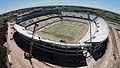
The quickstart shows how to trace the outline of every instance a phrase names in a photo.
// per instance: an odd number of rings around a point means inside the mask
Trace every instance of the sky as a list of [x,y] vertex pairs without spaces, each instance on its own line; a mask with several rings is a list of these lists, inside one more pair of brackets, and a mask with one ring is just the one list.
[[120,0],[0,0],[0,14],[1,14],[11,11],[24,8],[33,7],[39,6],[54,5],[68,5],[79,6],[83,6],[97,8],[103,9],[115,12],[120,14]]

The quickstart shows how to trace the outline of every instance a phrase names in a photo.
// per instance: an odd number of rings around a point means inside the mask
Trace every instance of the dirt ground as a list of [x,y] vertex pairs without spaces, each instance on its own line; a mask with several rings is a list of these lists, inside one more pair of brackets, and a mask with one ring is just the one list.
[[[117,32],[114,28],[114,26],[110,25],[109,28],[110,31],[109,38],[108,46],[107,47],[106,52],[102,58],[97,61],[94,61],[91,57],[88,62],[89,63],[88,66],[82,67],[78,67],[81,68],[120,68],[120,31]],[[17,45],[14,41],[15,40],[11,40],[9,39],[13,38],[13,34],[12,36],[13,32],[12,34],[10,33],[15,31],[11,28],[10,23],[8,23],[8,34],[7,41],[9,48],[11,51],[10,53],[12,62],[13,64],[12,63],[11,68],[63,68],[61,67],[47,63],[41,62],[33,58],[32,61],[32,65],[28,60],[24,59],[24,53]],[[83,31],[87,31],[88,30],[83,30]],[[82,32],[83,34],[84,36],[84,33]],[[86,25],[85,28],[87,27]]]

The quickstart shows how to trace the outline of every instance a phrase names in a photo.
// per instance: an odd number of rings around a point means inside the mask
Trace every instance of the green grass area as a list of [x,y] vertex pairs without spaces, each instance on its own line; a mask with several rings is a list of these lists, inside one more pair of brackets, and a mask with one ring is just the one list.
[[63,40],[67,42],[73,42],[75,38],[79,36],[80,32],[81,31],[83,27],[83,23],[76,22],[66,21],[61,21],[63,22],[59,22],[59,23],[54,25],[42,30],[41,32],[40,30],[40,34],[44,34],[42,35],[47,34],[54,36],[52,37],[56,37],[60,40]]
[[120,15],[118,14],[117,14],[110,12],[102,10],[98,10],[100,9],[96,10],[84,8],[80,8],[70,7],[60,7],[59,10],[63,12],[76,12],[85,13],[90,12],[88,13],[93,14],[99,16],[103,18],[107,21],[110,21],[120,24]]

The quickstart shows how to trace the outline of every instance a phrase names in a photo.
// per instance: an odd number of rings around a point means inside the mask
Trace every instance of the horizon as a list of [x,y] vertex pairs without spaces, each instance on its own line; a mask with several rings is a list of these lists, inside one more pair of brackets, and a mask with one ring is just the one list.
[[[6,0],[1,0],[0,5],[0,14],[2,14],[12,11],[21,9],[33,7],[46,6],[53,5],[51,6],[58,5],[66,5],[75,6],[79,6],[88,7],[101,9],[109,11],[120,14],[120,9],[119,8],[120,4],[119,3],[120,1],[107,0],[103,1],[105,0],[98,1],[94,0],[88,1],[90,0],[73,0],[75,1],[67,0],[63,1],[65,0],[33,0],[35,1],[29,0],[16,0],[18,1],[14,0],[10,1]],[[109,4],[106,4],[107,3]]]

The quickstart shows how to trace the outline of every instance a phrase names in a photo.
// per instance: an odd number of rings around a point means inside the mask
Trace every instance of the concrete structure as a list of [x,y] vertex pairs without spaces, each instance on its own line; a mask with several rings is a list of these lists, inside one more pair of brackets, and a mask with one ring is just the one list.
[[[14,34],[14,39],[19,46],[25,51],[27,51],[29,50],[29,46],[32,35],[32,32],[29,30],[28,29],[33,27],[34,23],[38,23],[39,24],[44,21],[51,24],[62,19],[67,20],[76,21],[80,21],[85,23],[92,26],[91,27],[91,28],[89,27],[88,31],[85,35],[79,42],[74,44],[68,43],[58,42],[44,38],[40,37],[42,36],[36,35],[34,37],[34,43],[35,41],[33,48],[33,57],[39,60],[47,61],[47,62],[58,65],[63,66],[79,66],[86,65],[86,61],[85,60],[87,56],[88,58],[88,53],[92,55],[96,60],[100,57],[101,57],[105,49],[108,36],[109,33],[107,24],[106,23],[101,17],[98,17],[94,15],[90,15],[90,19],[88,18],[88,14],[79,13],[73,12],[61,12],[56,10],[50,11],[50,10],[48,11],[35,13],[27,15],[22,17],[22,16],[17,18],[17,19],[14,23],[14,29],[17,31]],[[37,17],[45,15],[50,15],[52,14],[56,14],[53,16],[51,16],[45,19],[37,21],[38,22],[30,22],[31,19]],[[90,32],[91,34],[91,39],[92,39],[90,43]],[[98,56],[96,57],[95,55],[97,52]],[[25,22],[24,23],[24,24],[21,23]],[[91,29],[91,33],[90,30],[90,28]],[[43,25],[46,26],[48,25]]]

